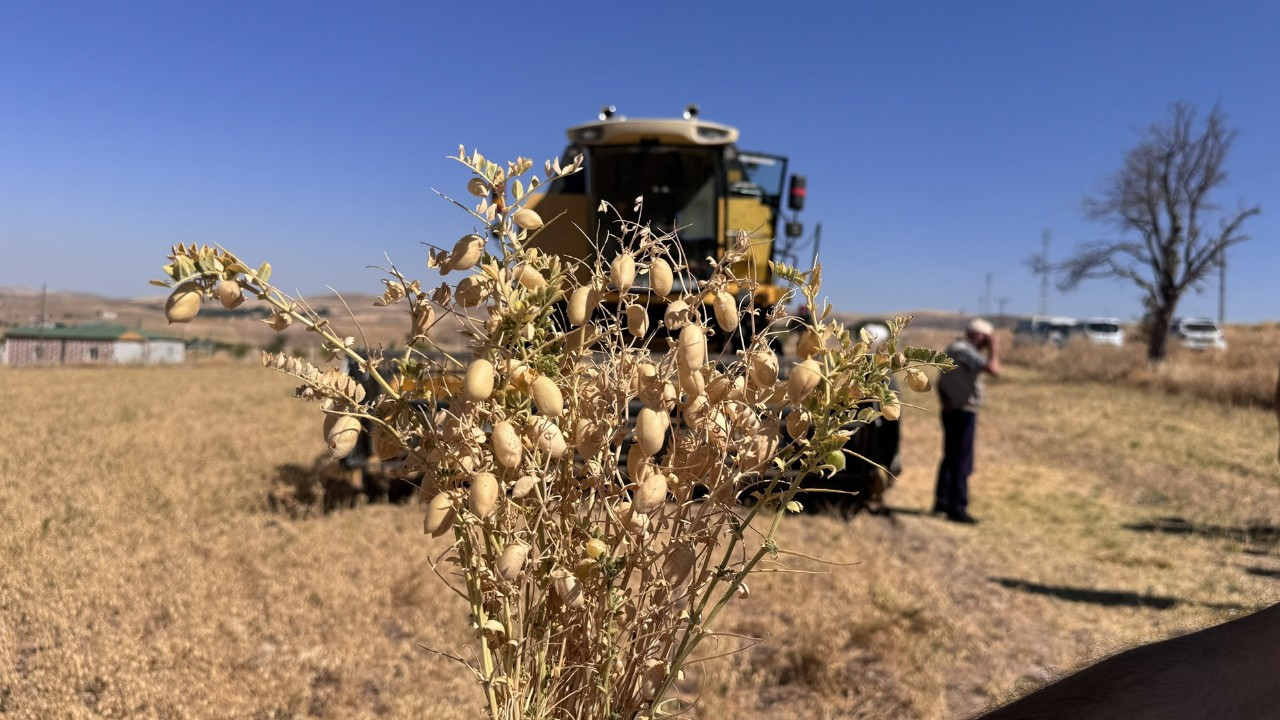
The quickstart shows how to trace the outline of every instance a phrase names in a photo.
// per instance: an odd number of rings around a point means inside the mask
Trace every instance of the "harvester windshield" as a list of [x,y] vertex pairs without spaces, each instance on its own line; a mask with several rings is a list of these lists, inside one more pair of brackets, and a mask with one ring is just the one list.
[[[591,147],[587,168],[591,196],[609,203],[613,208],[597,214],[603,227],[611,227],[619,215],[626,220],[648,222],[656,233],[678,232],[685,252],[693,265],[703,264],[708,255],[715,256],[718,164],[722,153],[720,148],[691,147],[639,146]],[[617,250],[611,241],[604,249],[605,258],[611,257]],[[643,206],[639,214],[634,211],[636,199],[643,195]]]
[[776,156],[746,152],[738,154],[736,160],[730,164],[727,174],[729,182],[728,190],[730,194],[760,197],[776,211],[778,207],[783,186],[786,167],[786,159]]

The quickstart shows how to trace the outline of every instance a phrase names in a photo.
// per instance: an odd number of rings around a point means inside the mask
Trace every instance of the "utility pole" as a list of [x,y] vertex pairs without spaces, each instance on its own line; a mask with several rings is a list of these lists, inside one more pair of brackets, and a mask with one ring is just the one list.
[[1009,298],[1005,297],[1001,297],[996,300],[999,308],[999,312],[998,316],[1000,324],[1004,324],[1006,315],[1005,310]]
[[992,298],[992,291],[993,275],[991,272],[987,272],[985,278],[985,288],[982,305],[982,309],[981,313],[985,316],[990,314],[990,306]]
[[1046,315],[1049,290],[1050,268],[1050,261],[1049,257],[1050,245],[1050,230],[1046,227],[1042,233],[1042,245],[1041,264],[1040,271],[1042,276],[1041,289],[1039,308],[1039,314]]
[[1218,256],[1219,272],[1218,324],[1220,330],[1225,330],[1225,308],[1226,286],[1226,272],[1225,245],[1219,247],[1219,258]]
[[812,268],[816,268],[818,264],[820,244],[822,231],[822,225],[820,222],[815,225],[813,236],[813,258],[810,267]]

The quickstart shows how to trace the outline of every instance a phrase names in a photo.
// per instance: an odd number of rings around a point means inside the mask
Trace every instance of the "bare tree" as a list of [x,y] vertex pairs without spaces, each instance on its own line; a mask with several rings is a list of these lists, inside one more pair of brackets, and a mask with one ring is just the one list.
[[[1169,118],[1146,129],[1137,145],[1127,152],[1123,167],[1108,180],[1098,194],[1084,200],[1084,212],[1089,219],[1113,223],[1128,239],[1099,241],[1079,246],[1071,257],[1059,264],[1062,290],[1071,289],[1084,280],[1096,278],[1124,278],[1136,284],[1144,294],[1148,360],[1159,363],[1166,355],[1168,329],[1184,291],[1197,286],[1225,255],[1225,249],[1249,238],[1240,231],[1245,220],[1260,213],[1260,206],[1242,207],[1228,213],[1209,200],[1209,194],[1228,180],[1223,164],[1237,132],[1227,127],[1224,113],[1216,106],[1205,119],[1202,129],[1197,127],[1196,111],[1190,104],[1173,104]],[[1217,230],[1205,230],[1208,219],[1217,219]]]

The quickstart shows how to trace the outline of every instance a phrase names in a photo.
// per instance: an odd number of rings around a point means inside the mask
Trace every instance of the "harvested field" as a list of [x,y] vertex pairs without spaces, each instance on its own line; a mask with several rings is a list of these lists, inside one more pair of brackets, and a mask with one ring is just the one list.
[[[291,400],[289,379],[257,367],[0,370],[0,396],[6,399],[0,450],[0,715],[16,718],[474,718],[481,698],[461,668],[422,646],[466,653],[465,606],[430,573],[426,558],[444,548],[423,536],[418,508],[378,505],[325,515],[283,511],[278,501],[321,449],[318,410]],[[854,564],[820,576],[767,575],[752,582],[752,597],[733,608],[722,628],[765,640],[736,656],[711,660],[690,673],[683,690],[702,696],[698,717],[824,718],[965,716],[1120,648],[1205,626],[1280,600],[1280,488],[1274,416],[1260,409],[1059,377],[1046,369],[1018,366],[992,387],[980,427],[973,510],[983,524],[965,528],[927,516],[940,439],[931,395],[907,396],[927,408],[905,413],[905,472],[887,500],[898,511],[889,518],[793,517],[782,530],[781,547]]]

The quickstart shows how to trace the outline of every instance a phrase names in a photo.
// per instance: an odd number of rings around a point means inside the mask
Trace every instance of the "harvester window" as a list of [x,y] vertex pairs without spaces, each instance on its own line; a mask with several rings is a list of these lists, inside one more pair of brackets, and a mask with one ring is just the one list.
[[731,183],[729,189],[731,193],[761,197],[772,207],[777,208],[782,193],[786,170],[786,158],[756,153],[740,152],[733,164],[740,168],[745,176],[739,183]]
[[[636,198],[642,196],[645,200],[639,221],[650,223],[655,232],[664,233],[677,229],[685,252],[692,264],[714,254],[717,222],[717,189],[719,185],[719,152],[709,148],[640,145],[621,147],[600,147],[592,149],[589,166],[589,181],[594,201],[605,200],[627,221],[638,220],[633,210]],[[610,213],[599,216],[603,227],[613,231],[617,217]],[[609,260],[618,250],[611,238],[604,246],[605,259]]]

